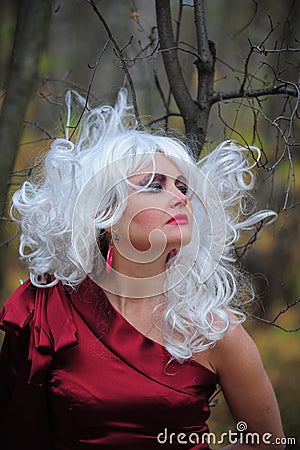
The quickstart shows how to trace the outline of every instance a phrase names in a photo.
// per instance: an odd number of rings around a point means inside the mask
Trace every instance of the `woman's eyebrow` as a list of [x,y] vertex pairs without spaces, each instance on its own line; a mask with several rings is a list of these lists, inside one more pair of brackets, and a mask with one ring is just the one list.
[[[164,174],[160,173],[156,173],[155,172],[154,177],[152,172],[150,172],[146,174],[138,183],[139,186],[145,186],[149,183],[152,178],[153,177],[152,182],[157,181],[162,183],[166,182],[167,176]],[[183,175],[178,175],[177,177],[173,176],[171,177],[176,181],[180,181],[185,183],[186,185],[187,181],[187,180],[185,176]]]
[[185,183],[186,184],[187,184],[187,180],[185,176],[183,175],[179,175],[178,177],[177,175],[176,181],[179,180],[177,181],[181,181]]
[[139,186],[143,186],[147,185],[152,178],[152,176],[153,178],[153,181],[157,181],[162,182],[162,183],[166,181],[166,176],[163,174],[159,173],[155,173],[154,176],[154,178],[153,175],[154,174],[150,172],[141,179],[138,183]]

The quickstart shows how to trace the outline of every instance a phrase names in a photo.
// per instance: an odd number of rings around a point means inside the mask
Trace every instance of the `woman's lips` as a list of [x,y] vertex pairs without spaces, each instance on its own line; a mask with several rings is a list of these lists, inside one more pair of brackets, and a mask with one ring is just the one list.
[[167,224],[172,225],[181,225],[188,224],[188,216],[185,214],[178,214],[174,216],[167,222]]

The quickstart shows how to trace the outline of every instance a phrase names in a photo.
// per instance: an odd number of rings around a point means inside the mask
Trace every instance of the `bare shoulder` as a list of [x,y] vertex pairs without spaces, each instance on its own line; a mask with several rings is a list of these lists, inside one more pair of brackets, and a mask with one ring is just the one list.
[[214,346],[207,350],[199,353],[196,356],[196,360],[201,363],[220,376],[229,368],[229,363],[232,370],[236,363],[240,363],[244,359],[247,361],[254,358],[260,361],[260,356],[256,345],[241,323],[233,313],[227,312],[230,320],[230,325],[223,338],[216,342]]
[[234,354],[238,354],[243,348],[245,352],[247,347],[253,346],[253,351],[257,350],[253,341],[235,316],[230,312],[228,313],[230,320],[230,325],[224,337],[207,350],[199,352],[195,356],[196,361],[203,365],[210,370],[220,376],[220,372],[224,366],[223,365],[223,361],[225,362],[229,356],[233,358]]
[[227,361],[228,358],[233,359],[238,356],[240,360],[244,358],[248,359],[251,358],[258,358],[260,361],[260,356],[259,352],[255,343],[244,327],[233,313],[228,312],[230,323],[229,327],[224,336],[221,340],[217,341],[212,353],[215,355],[215,358],[221,359],[221,362],[225,357]]
[[[230,325],[223,339],[217,342],[210,355],[211,359],[211,363],[219,377],[219,383],[232,414],[236,421],[242,420],[246,422],[250,431],[254,431],[261,434],[266,432],[270,433],[275,437],[282,437],[283,434],[279,410],[272,386],[265,370],[257,347],[253,340],[247,332],[242,324],[238,323],[234,315],[230,315]],[[273,448],[281,448],[280,445]]]
[[266,377],[266,375],[262,360],[258,349],[254,341],[244,327],[232,313],[229,313],[230,323],[229,327],[223,338],[216,343],[210,354],[211,362],[215,369],[215,371],[218,375],[221,382],[227,383],[229,379],[233,380],[242,377],[254,383],[256,378],[260,379]]

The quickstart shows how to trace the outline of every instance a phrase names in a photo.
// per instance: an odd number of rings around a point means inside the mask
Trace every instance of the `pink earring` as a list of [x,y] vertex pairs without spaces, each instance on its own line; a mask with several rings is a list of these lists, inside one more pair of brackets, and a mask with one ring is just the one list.
[[114,246],[110,245],[109,246],[106,259],[106,273],[109,274],[112,266],[113,254],[113,247]]

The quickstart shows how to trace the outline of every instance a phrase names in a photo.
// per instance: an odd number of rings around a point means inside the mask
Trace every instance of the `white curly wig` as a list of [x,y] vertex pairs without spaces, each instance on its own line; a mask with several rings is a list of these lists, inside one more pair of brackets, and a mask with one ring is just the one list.
[[[154,155],[158,151],[172,159],[186,177],[192,193],[191,200],[194,216],[193,232],[191,242],[180,250],[179,254],[168,259],[165,286],[166,303],[163,318],[163,335],[166,347],[174,358],[183,361],[208,348],[223,337],[229,325],[228,311],[241,302],[241,293],[244,289],[242,273],[236,264],[235,245],[239,239],[241,230],[250,230],[260,224],[273,222],[277,213],[267,210],[254,212],[245,206],[254,185],[253,168],[261,155],[257,148],[245,148],[232,141],[226,141],[198,162],[194,161],[191,150],[180,140],[160,134],[154,134],[136,129],[128,104],[126,89],[121,89],[115,107],[102,106],[86,110],[82,118],[79,132],[75,144],[69,140],[69,129],[67,125],[66,138],[55,139],[45,158],[43,173],[40,182],[26,181],[13,196],[12,215],[21,225],[20,256],[27,263],[32,283],[40,287],[49,287],[58,282],[73,287],[79,285],[87,275],[103,270],[107,247],[104,229],[112,226],[120,220],[125,209],[130,186],[128,178],[152,162],[155,173]],[[69,91],[66,98],[69,124],[73,100],[85,103],[78,94]],[[247,286],[248,298],[253,297],[252,289]],[[99,259],[99,238],[103,258]],[[48,274],[55,280],[46,284]]]

